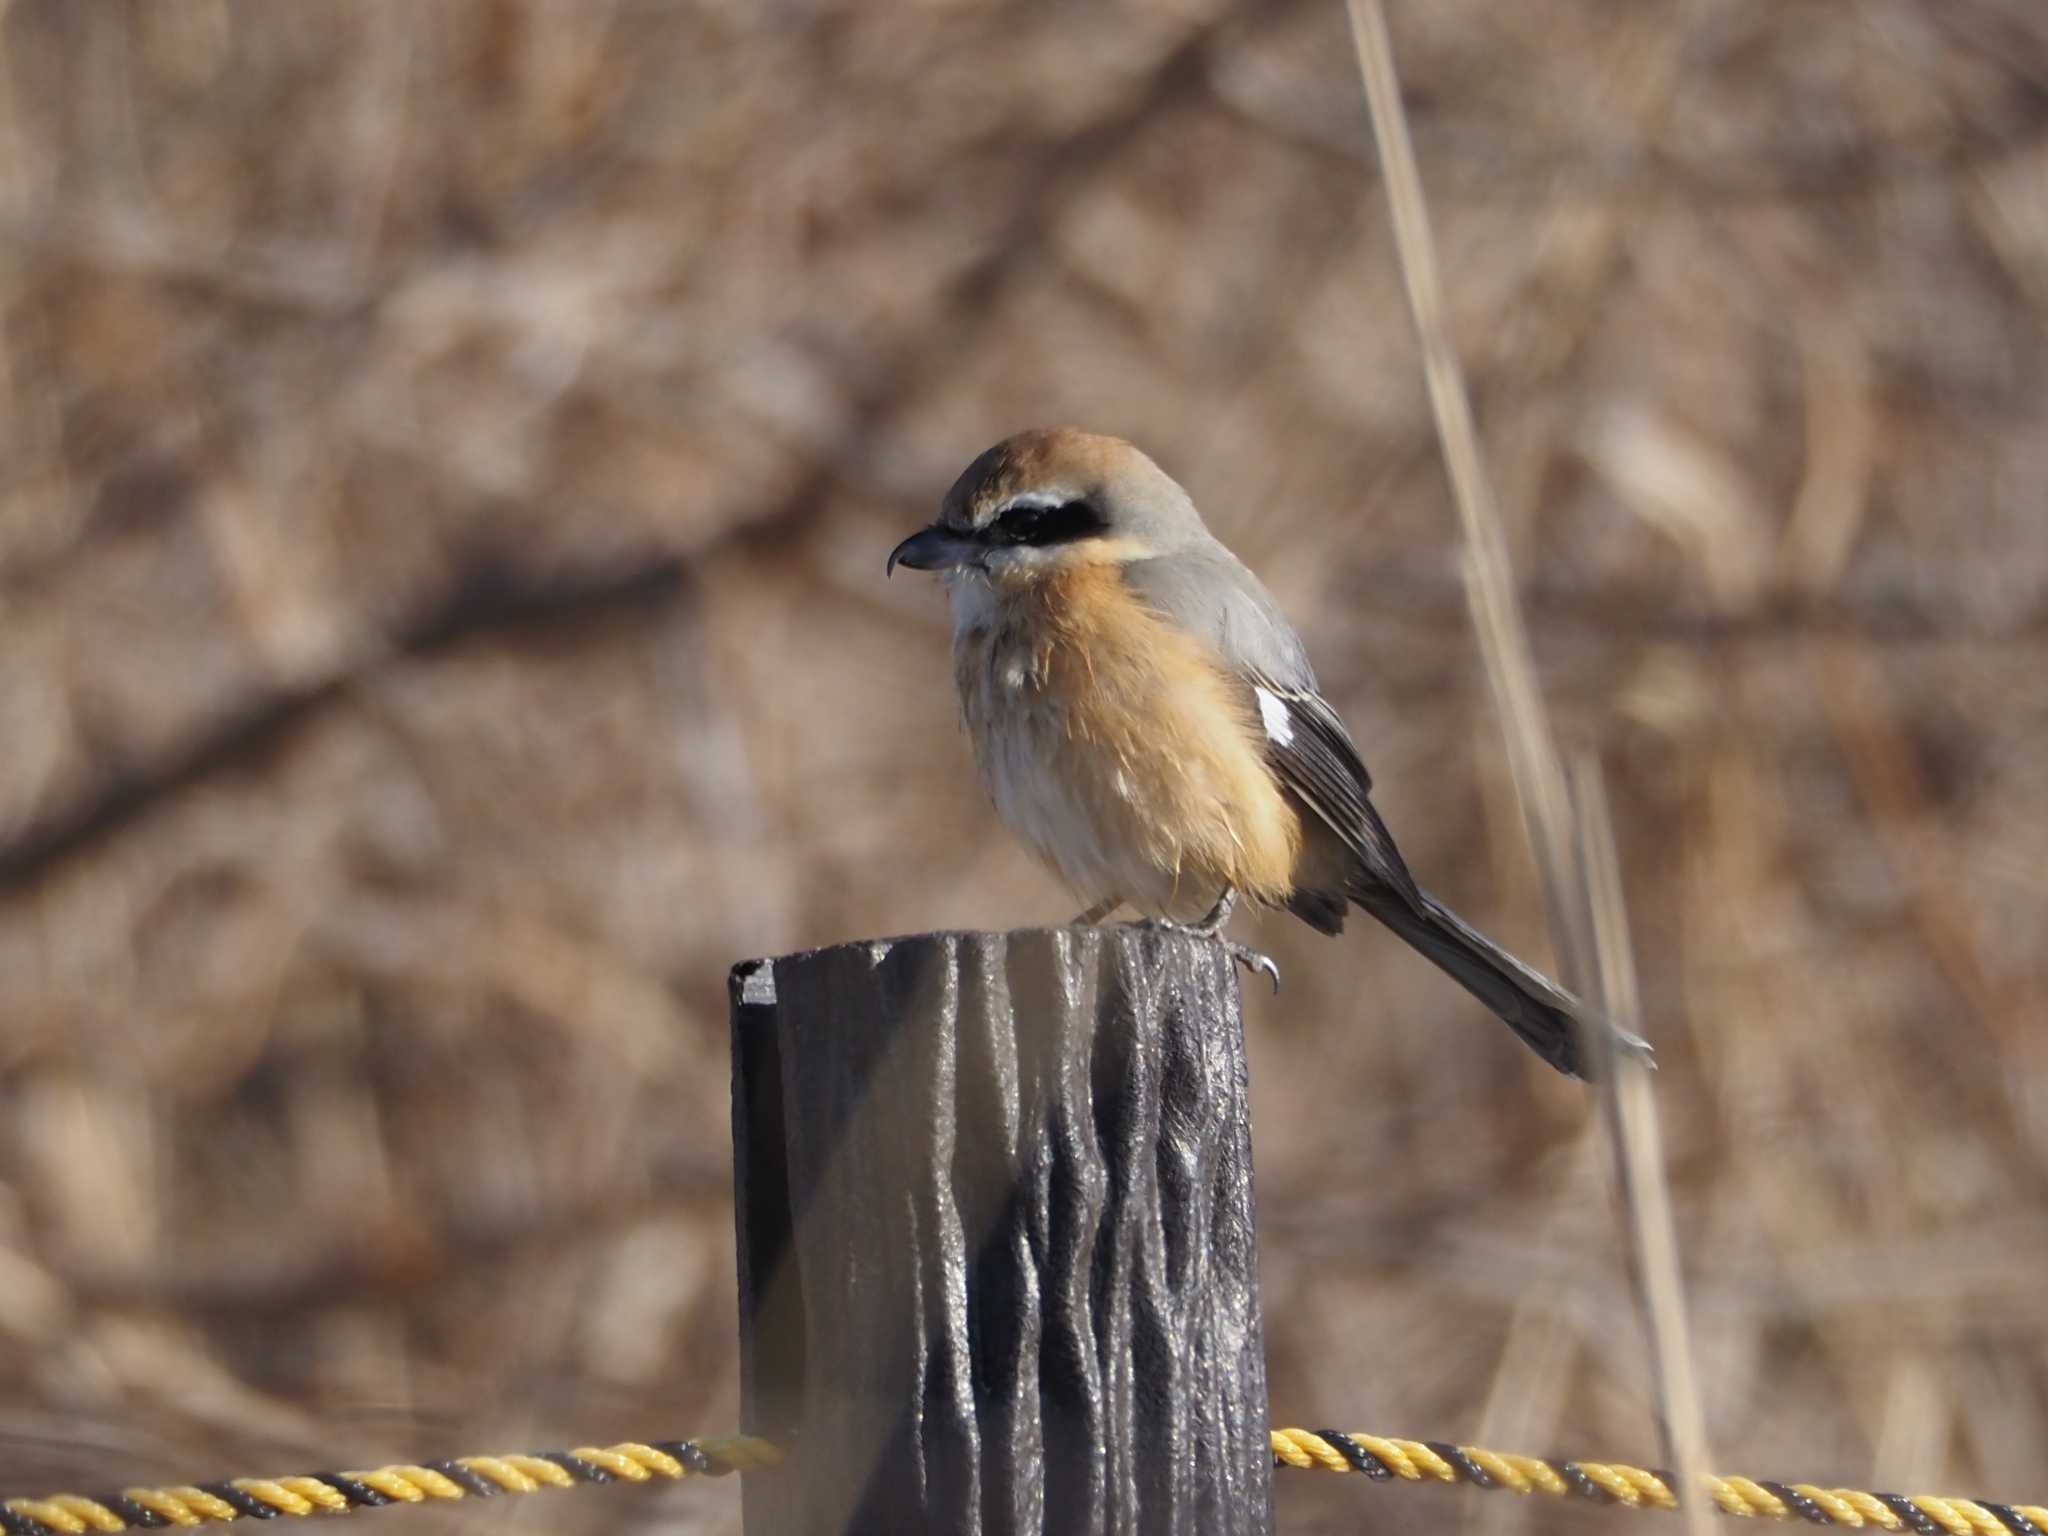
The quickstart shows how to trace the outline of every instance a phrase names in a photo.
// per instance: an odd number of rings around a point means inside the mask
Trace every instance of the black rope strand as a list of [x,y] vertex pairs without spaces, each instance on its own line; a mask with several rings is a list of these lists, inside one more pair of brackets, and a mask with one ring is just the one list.
[[442,1475],[469,1495],[485,1498],[494,1497],[503,1491],[498,1484],[467,1467],[457,1460],[448,1459],[423,1463],[426,1467]]
[[59,1536],[51,1528],[34,1518],[14,1511],[0,1503],[0,1531],[4,1531],[9,1536]]
[[1836,1523],[1826,1510],[1809,1497],[1782,1483],[1758,1479],[1758,1485],[1780,1500],[1791,1510],[1809,1523],[1821,1525],[1832,1525]]
[[351,1506],[370,1507],[381,1507],[394,1502],[389,1496],[355,1478],[339,1473],[314,1473],[315,1479],[327,1485],[345,1498]]
[[96,1502],[100,1503],[130,1527],[140,1529],[153,1529],[167,1526],[172,1523],[168,1518],[123,1494],[101,1495]]
[[580,1482],[600,1485],[610,1483],[616,1480],[613,1473],[568,1451],[544,1451],[539,1454],[539,1459],[552,1462]]
[[1480,1489],[1492,1489],[1498,1486],[1496,1480],[1460,1447],[1448,1442],[1422,1442],[1455,1470],[1463,1480]]
[[1338,1450],[1354,1471],[1359,1472],[1376,1481],[1386,1481],[1394,1476],[1392,1469],[1383,1461],[1350,1434],[1330,1429],[1320,1429],[1315,1432]]
[[1993,1503],[1986,1503],[1982,1505],[2011,1530],[2015,1536],[2048,1536],[2042,1530],[2041,1526],[2018,1509],[2010,1505]]

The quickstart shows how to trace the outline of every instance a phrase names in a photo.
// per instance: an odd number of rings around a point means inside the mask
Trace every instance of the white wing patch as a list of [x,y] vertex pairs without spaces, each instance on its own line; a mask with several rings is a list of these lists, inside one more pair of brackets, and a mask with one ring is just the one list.
[[1292,743],[1294,731],[1288,706],[1280,697],[1264,687],[1256,687],[1255,691],[1264,730],[1269,740],[1281,746],[1286,746]]

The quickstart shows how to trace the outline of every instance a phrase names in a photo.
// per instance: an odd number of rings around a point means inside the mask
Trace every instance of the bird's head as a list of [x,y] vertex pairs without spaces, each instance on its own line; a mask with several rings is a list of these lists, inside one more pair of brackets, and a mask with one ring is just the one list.
[[1026,586],[1079,564],[1115,564],[1151,558],[1208,535],[1188,494],[1141,451],[1121,439],[1061,427],[1020,432],[985,451],[968,466],[944,497],[939,519],[896,546],[887,565],[945,572],[949,578],[979,578],[1004,587]]

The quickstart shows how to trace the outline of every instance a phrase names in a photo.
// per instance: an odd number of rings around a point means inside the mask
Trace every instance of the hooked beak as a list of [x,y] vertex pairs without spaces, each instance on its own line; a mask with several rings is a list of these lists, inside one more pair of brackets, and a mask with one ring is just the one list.
[[982,552],[979,542],[939,525],[933,525],[923,529],[901,542],[889,555],[885,573],[890,575],[899,564],[914,570],[949,570],[978,562]]

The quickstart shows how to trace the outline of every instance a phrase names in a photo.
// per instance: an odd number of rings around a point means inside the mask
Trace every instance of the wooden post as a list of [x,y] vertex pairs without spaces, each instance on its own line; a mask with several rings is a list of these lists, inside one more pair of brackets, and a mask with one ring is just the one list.
[[743,1427],[792,1451],[780,1469],[750,1475],[744,1493],[747,1536],[1041,1536],[1263,1536],[1271,1530],[1267,1397],[1258,1294],[1242,1013],[1233,962],[1217,944],[1155,930],[1116,927],[936,935],[849,944],[736,967],[731,976]]

